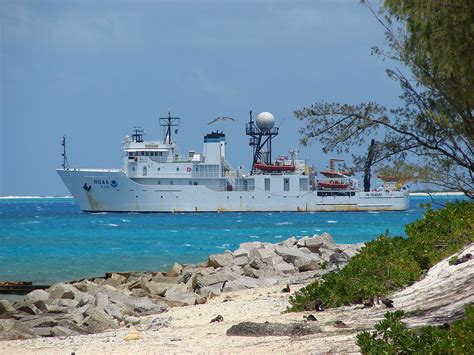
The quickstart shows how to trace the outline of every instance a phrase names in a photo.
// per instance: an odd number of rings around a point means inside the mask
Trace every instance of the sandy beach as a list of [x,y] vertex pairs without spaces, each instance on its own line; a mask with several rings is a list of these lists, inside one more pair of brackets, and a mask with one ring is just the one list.
[[[243,321],[291,323],[304,321],[303,317],[312,312],[284,313],[288,303],[289,293],[281,293],[282,285],[272,287],[224,293],[201,305],[171,308],[168,312],[147,317],[153,319],[154,328],[148,330],[140,329],[140,324],[135,328],[125,328],[92,335],[9,341],[0,342],[0,354],[106,354],[199,353],[319,353],[330,352],[349,353],[358,352],[355,335],[363,330],[372,329],[374,324],[382,318],[388,309],[381,305],[371,308],[363,308],[359,306],[342,307],[315,313],[320,330],[318,334],[303,336],[242,337],[226,335],[226,331],[233,325]],[[465,304],[474,302],[474,259],[459,265],[449,265],[449,257],[432,268],[424,279],[405,289],[395,293],[392,297],[396,309],[411,310],[429,310],[416,317],[405,319],[409,325],[438,324],[462,310]],[[474,253],[474,245],[472,244],[458,254]],[[343,321],[348,328],[336,328],[334,321]],[[224,318],[222,322],[211,322],[218,314]],[[127,335],[138,336],[139,340],[124,340]]]

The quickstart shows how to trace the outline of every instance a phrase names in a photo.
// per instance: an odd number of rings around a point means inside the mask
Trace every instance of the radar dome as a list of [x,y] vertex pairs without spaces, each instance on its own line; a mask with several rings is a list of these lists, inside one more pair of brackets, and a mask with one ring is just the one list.
[[267,112],[262,112],[257,115],[256,120],[256,124],[259,129],[263,131],[268,131],[272,129],[274,127],[275,123],[275,119],[273,115],[271,113]]

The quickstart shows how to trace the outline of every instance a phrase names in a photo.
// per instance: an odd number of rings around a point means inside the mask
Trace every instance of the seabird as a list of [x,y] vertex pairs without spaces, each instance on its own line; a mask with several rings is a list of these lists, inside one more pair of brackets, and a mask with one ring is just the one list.
[[225,120],[223,121],[228,120],[234,121],[236,120],[231,117],[225,116],[218,116],[218,117],[210,121],[208,124],[209,125],[216,122],[220,120]]

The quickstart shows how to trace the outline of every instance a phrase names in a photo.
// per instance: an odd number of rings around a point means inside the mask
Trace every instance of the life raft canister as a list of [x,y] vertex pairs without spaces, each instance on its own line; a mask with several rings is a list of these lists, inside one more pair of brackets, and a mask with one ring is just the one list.
[[191,172],[192,170],[191,166],[190,168],[189,166],[187,169],[187,172]]

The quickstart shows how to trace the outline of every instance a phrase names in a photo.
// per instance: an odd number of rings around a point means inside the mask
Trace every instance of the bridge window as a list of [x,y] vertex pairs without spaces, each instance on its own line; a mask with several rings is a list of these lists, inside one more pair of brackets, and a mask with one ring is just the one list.
[[290,183],[289,178],[285,178],[283,179],[284,191],[289,191],[290,189]]
[[270,178],[265,178],[264,181],[264,185],[265,191],[270,191]]

